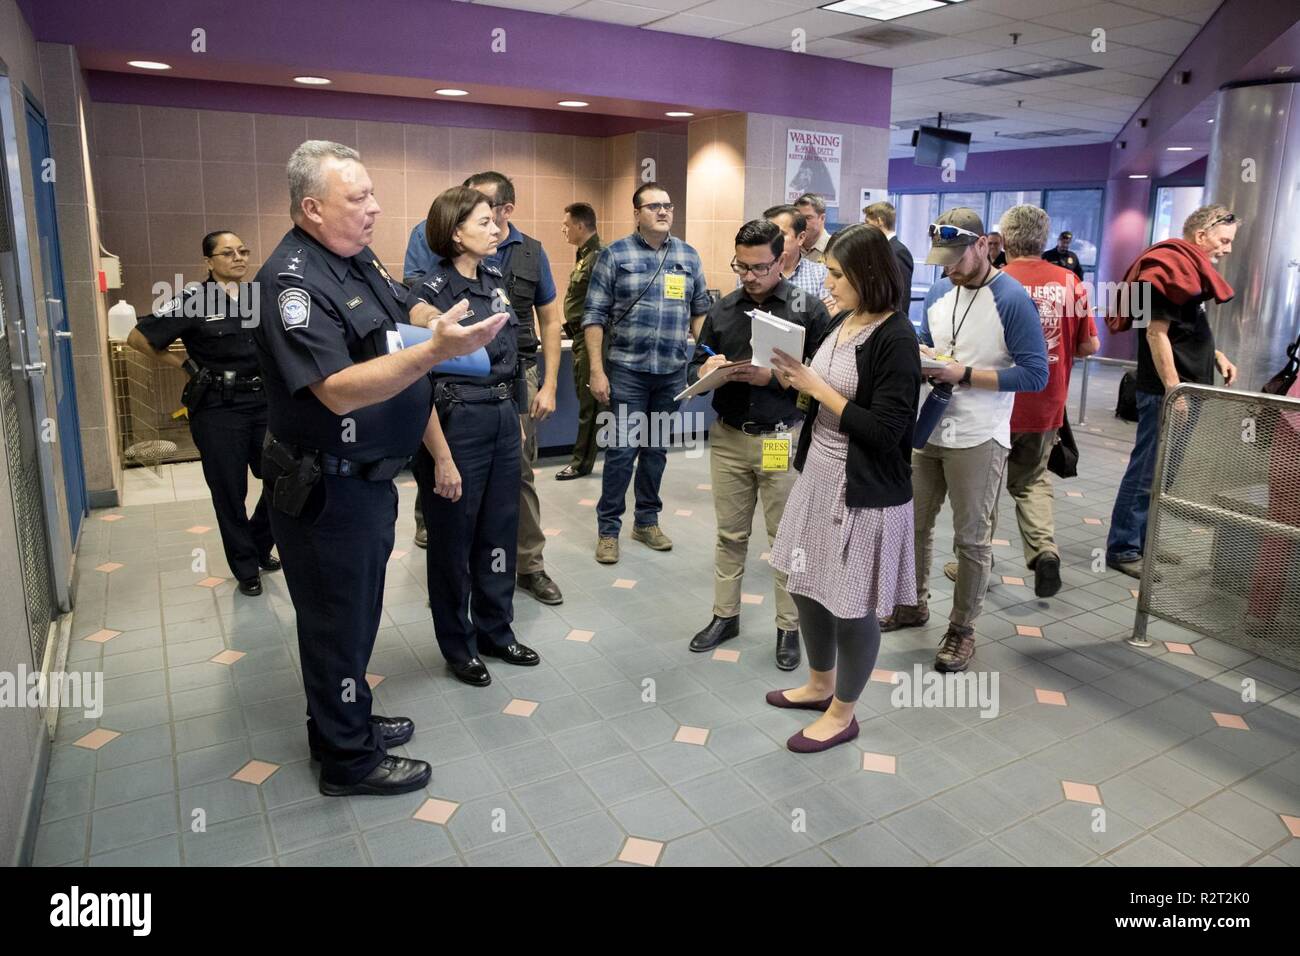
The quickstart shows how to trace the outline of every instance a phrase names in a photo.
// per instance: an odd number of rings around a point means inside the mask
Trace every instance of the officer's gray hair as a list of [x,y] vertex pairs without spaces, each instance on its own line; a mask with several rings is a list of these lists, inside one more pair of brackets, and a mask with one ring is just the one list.
[[355,149],[339,143],[321,140],[308,140],[299,145],[291,155],[287,165],[290,197],[290,215],[296,221],[301,215],[301,206],[303,199],[309,196],[323,198],[327,187],[321,169],[322,161],[329,158],[360,161],[360,155]]

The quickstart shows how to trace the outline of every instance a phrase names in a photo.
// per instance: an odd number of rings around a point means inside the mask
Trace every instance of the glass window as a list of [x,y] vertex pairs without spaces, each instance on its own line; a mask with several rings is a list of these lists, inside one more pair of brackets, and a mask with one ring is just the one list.
[[973,209],[987,225],[986,214],[986,206],[987,192],[952,192],[942,194],[941,201],[941,212],[960,206]]
[[1152,224],[1151,242],[1155,243],[1173,237],[1180,237],[1182,233],[1182,224],[1188,215],[1201,205],[1204,192],[1204,186],[1185,186],[1181,187],[1158,187],[1155,212]]
[[1096,268],[1101,231],[1103,190],[1098,189],[1047,190],[1044,207],[1052,220],[1047,248],[1053,247],[1060,232],[1069,231],[1073,233],[1071,249],[1078,257],[1086,273]]
[[924,260],[929,250],[928,226],[938,217],[938,195],[934,193],[921,194],[902,194],[894,198],[896,213],[896,234],[912,254],[915,261],[911,294],[913,298],[923,298],[939,272],[936,267],[924,265]]
[[997,191],[989,193],[989,221],[985,224],[988,230],[996,230],[1004,213],[1013,206],[1025,204],[1041,206],[1042,202],[1042,194],[1040,190],[1031,190],[1027,191]]

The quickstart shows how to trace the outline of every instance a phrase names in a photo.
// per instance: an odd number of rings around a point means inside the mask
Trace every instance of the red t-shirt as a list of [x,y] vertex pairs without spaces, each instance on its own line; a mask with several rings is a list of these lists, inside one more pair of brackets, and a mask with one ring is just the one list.
[[1036,393],[1017,393],[1010,425],[1011,432],[1043,432],[1060,427],[1063,418],[1073,360],[1078,346],[1098,334],[1090,311],[1086,289],[1071,271],[1040,259],[1010,261],[1002,270],[1024,285],[1038,308],[1046,342],[1049,376],[1047,387]]

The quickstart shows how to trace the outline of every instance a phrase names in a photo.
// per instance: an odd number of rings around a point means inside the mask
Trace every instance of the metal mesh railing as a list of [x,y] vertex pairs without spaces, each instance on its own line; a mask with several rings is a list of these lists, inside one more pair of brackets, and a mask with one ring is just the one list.
[[[122,342],[110,342],[110,355],[122,456],[125,466],[144,466],[156,471],[160,464],[198,459],[198,455],[190,434],[187,420],[174,414],[180,407],[179,396],[186,380],[186,374],[139,352]],[[184,349],[176,343],[173,352]]]
[[1162,619],[1289,666],[1300,667],[1300,401],[1209,386],[1180,385],[1165,396],[1151,499],[1141,587],[1133,643],[1145,643],[1148,618]]

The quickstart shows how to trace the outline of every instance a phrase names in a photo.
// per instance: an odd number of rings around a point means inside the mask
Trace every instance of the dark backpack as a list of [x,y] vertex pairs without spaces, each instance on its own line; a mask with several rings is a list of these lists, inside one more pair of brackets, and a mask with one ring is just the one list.
[[1126,371],[1120,381],[1117,406],[1114,414],[1123,420],[1136,423],[1138,419],[1137,398],[1137,379],[1133,372]]

